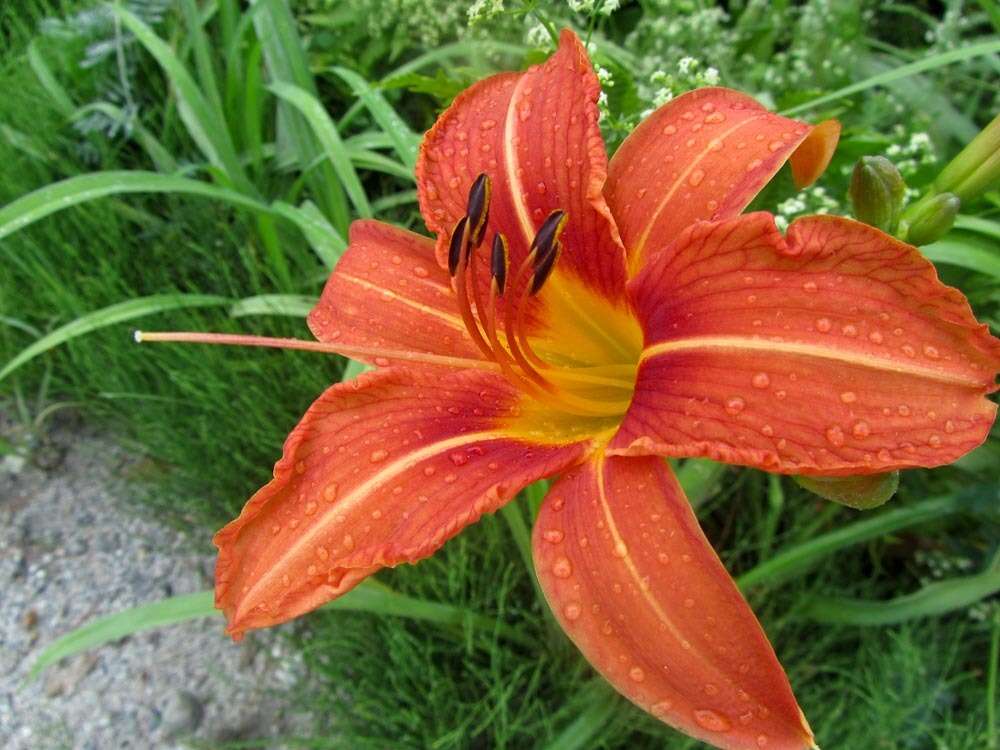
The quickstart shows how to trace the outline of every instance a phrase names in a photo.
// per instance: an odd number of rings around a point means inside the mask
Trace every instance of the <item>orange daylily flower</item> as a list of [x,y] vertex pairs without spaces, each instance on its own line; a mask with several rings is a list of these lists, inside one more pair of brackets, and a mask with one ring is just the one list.
[[591,664],[624,696],[666,723],[719,748],[792,749],[814,747],[813,736],[765,634],[702,532],[663,456],[699,456],[780,473],[821,476],[870,474],[950,463],[985,440],[997,408],[984,395],[994,390],[1000,345],[974,318],[963,294],[942,284],[917,249],[852,220],[823,215],[797,220],[783,236],[768,213],[739,214],[787,160],[799,185],[811,183],[826,168],[840,131],[835,121],[812,126],[770,113],[750,97],[722,88],[700,89],[668,103],[643,122],[608,162],[598,125],[598,82],[580,40],[566,30],[553,57],[526,72],[496,75],[463,92],[426,135],[417,166],[420,206],[433,240],[378,222],[360,220],[308,323],[323,348],[368,361],[378,369],[323,392],[289,436],[272,479],[218,535],[217,599],[233,636],[293,618],[338,597],[381,568],[416,562],[537,479],[556,477],[535,524],[533,548],[539,582],[558,621]]

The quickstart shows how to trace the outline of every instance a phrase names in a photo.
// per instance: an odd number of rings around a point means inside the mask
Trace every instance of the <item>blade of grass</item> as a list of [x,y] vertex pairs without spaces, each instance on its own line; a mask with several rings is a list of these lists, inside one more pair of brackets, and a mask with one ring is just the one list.
[[320,101],[306,90],[292,84],[278,82],[270,85],[270,90],[282,99],[293,105],[305,118],[324,150],[345,191],[353,204],[357,213],[363,217],[372,217],[372,212],[366,195],[346,149],[334,123]]
[[[141,605],[94,620],[59,638],[44,649],[30,669],[27,679],[32,681],[46,668],[65,658],[144,630],[165,626],[199,618],[221,616],[221,612],[215,608],[213,591],[209,590],[169,598]],[[524,645],[532,645],[519,632],[497,620],[462,608],[407,596],[396,592],[375,580],[368,579],[343,596],[325,605],[321,609],[362,612],[420,620],[448,627],[471,625],[485,631],[496,631],[504,637]]]
[[963,496],[950,495],[921,501],[910,506],[877,513],[874,517],[867,517],[831,532],[783,550],[737,578],[737,584],[744,590],[759,584],[773,585],[807,570],[818,561],[842,549],[927,521],[940,518],[961,511],[966,504]]
[[388,103],[382,93],[374,89],[362,76],[351,70],[341,67],[333,67],[332,71],[343,79],[369,111],[376,122],[382,130],[391,140],[395,151],[400,160],[411,174],[415,166],[419,138]]
[[858,626],[880,626],[894,624],[917,618],[941,615],[965,607],[1000,591],[1000,567],[972,576],[958,577],[930,584],[914,593],[886,601],[868,600],[828,597],[814,600],[802,609],[801,617],[823,624],[836,624]]
[[75,109],[75,105],[67,90],[60,84],[40,52],[34,39],[27,47],[27,54],[28,62],[31,68],[45,92],[49,95],[59,112],[65,116],[70,116]]
[[[130,126],[130,134],[144,149],[159,172],[170,173],[177,171],[178,165],[172,154],[167,150],[151,131],[139,122],[132,122]],[[93,112],[98,112],[115,121],[123,122],[128,118],[121,108],[107,102],[94,102],[75,110],[70,116],[71,120],[76,121]]]
[[105,327],[157,313],[183,308],[229,305],[233,301],[229,298],[212,295],[178,293],[153,295],[134,299],[88,313],[47,334],[24,349],[6,364],[0,371],[0,380],[39,355],[80,336]]
[[[253,16],[253,24],[260,42],[271,82],[294,85],[314,96],[318,93],[301,38],[298,33],[295,20],[284,0],[252,0],[250,12]],[[335,227],[343,234],[347,232],[350,218],[343,187],[331,165],[325,164],[307,177],[311,192]],[[284,134],[278,141],[287,141],[293,149],[301,169],[305,170],[315,157],[323,152],[322,146],[313,135],[310,126],[298,111],[286,101],[279,104],[279,135]]]
[[992,276],[1000,280],[1000,252],[996,251],[995,241],[989,240],[978,242],[967,236],[963,237],[958,233],[952,233],[946,238],[920,248],[921,252],[933,262],[958,266]]
[[594,746],[593,739],[609,722],[621,706],[620,700],[607,683],[600,678],[592,682],[581,691],[580,699],[583,704],[583,708],[575,720],[568,725],[557,737],[545,746],[545,750],[583,750]]
[[238,317],[262,315],[279,315],[304,318],[317,303],[317,298],[308,296],[288,294],[264,294],[245,298],[237,302],[230,308],[229,313],[231,317]]
[[113,11],[121,21],[163,68],[176,93],[180,115],[192,138],[210,162],[223,172],[237,189],[249,195],[257,193],[243,171],[220,111],[216,110],[205,97],[190,74],[170,47],[141,20],[120,6],[112,6]]
[[272,209],[279,215],[295,224],[303,233],[312,249],[326,269],[332,270],[347,247],[346,241],[328,221],[316,205],[308,200],[298,207],[282,202],[272,203]]
[[1000,41],[985,41],[923,58],[916,62],[900,66],[888,71],[880,73],[812,100],[783,111],[782,115],[789,116],[816,108],[880,85],[886,85],[903,78],[980,56],[994,54],[1000,51]]
[[266,214],[272,211],[270,207],[237,191],[193,179],[144,171],[109,171],[78,175],[46,186],[13,201],[0,209],[0,240],[5,237],[46,216],[69,207],[107,196],[126,193],[179,193],[196,195],[226,202]]

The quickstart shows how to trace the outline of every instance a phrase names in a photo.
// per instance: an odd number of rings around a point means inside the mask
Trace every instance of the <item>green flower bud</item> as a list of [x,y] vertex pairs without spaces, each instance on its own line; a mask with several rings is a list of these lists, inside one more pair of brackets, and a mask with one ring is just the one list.
[[943,193],[924,197],[905,212],[902,225],[905,241],[914,245],[925,245],[935,242],[946,234],[951,228],[961,205],[961,200],[953,193]]
[[849,192],[852,201],[854,215],[858,220],[889,233],[894,233],[899,220],[906,185],[897,168],[887,158],[880,156],[866,156],[858,160],[853,172]]
[[793,477],[798,484],[809,491],[825,499],[859,510],[866,510],[877,507],[885,503],[895,494],[899,484],[899,471],[889,473],[859,476],[837,477],[823,477],[797,476]]

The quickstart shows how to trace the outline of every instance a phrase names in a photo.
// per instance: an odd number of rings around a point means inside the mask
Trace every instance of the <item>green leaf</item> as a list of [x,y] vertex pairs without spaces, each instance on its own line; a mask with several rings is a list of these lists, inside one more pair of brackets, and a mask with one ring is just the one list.
[[362,77],[353,71],[342,67],[336,67],[331,70],[349,84],[354,93],[363,103],[384,133],[388,135],[392,141],[394,150],[401,161],[411,174],[415,166],[419,138],[388,103],[382,94],[376,90]]
[[805,572],[813,564],[841,550],[893,532],[962,511],[968,505],[964,496],[948,495],[878,513],[781,551],[737,578],[737,584],[744,590],[761,583],[772,585]]
[[223,201],[264,213],[268,213],[272,210],[263,203],[233,190],[193,179],[144,171],[108,171],[75,176],[46,186],[13,201],[0,209],[0,239],[50,214],[77,204],[111,195],[127,193],[177,193],[197,195]]
[[921,252],[934,263],[953,265],[989,275],[1000,280],[1000,253],[997,249],[995,240],[961,231],[953,231],[943,239],[920,248]]
[[140,19],[120,6],[111,6],[113,12],[164,69],[177,95],[180,115],[192,138],[209,161],[223,172],[238,189],[249,194],[255,194],[255,190],[244,174],[220,111],[204,96],[191,75],[171,48],[161,39]]
[[813,600],[802,612],[802,617],[824,624],[839,624],[861,626],[881,626],[899,623],[913,619],[940,615],[969,606],[982,599],[1000,592],[1000,566],[976,575],[955,578],[930,584],[914,593],[886,601],[873,601],[831,597]]
[[271,85],[270,90],[282,99],[293,105],[306,119],[323,148],[325,153],[358,214],[364,217],[372,217],[372,212],[363,188],[336,126],[319,100],[307,91],[295,85],[278,82]]
[[1000,41],[986,41],[922,58],[921,60],[892,69],[869,77],[861,81],[842,88],[781,112],[780,114],[789,116],[815,108],[877,86],[889,84],[897,80],[926,71],[985,55],[991,55],[1000,51]]
[[309,313],[316,304],[318,300],[314,297],[290,294],[264,294],[245,298],[238,301],[231,307],[229,312],[231,317],[239,317],[259,315],[279,315],[303,318]]
[[858,510],[867,510],[883,505],[896,493],[899,485],[899,471],[862,476],[828,477],[793,476],[793,478],[800,486],[825,499]]
[[316,205],[309,201],[305,201],[298,207],[282,202],[272,203],[272,209],[279,215],[294,223],[304,234],[310,246],[321,262],[328,270],[332,270],[347,247],[347,243],[322,213]]
[[139,298],[116,304],[84,315],[42,337],[23,350],[6,364],[0,371],[0,380],[39,355],[80,336],[102,328],[152,314],[183,308],[227,305],[233,301],[229,298],[212,295],[178,294],[153,295]]
[[27,676],[27,680],[33,680],[45,669],[62,659],[105,644],[140,631],[216,614],[213,591],[204,591],[196,593],[176,596],[163,600],[142,605],[94,620],[59,638],[45,648],[33,664]]
[[[221,612],[215,608],[213,592],[209,590],[170,598],[138,606],[99,618],[61,637],[44,649],[30,669],[28,679],[35,679],[41,671],[62,659],[146,629],[161,627],[203,617],[221,616]],[[397,616],[430,622],[447,627],[474,627],[489,633],[496,632],[509,640],[532,646],[520,633],[498,620],[456,606],[424,600],[397,593],[374,579],[368,579],[343,596],[323,606],[325,610],[355,611],[387,616]]]
[[69,116],[76,109],[73,101],[66,89],[59,83],[49,66],[40,53],[35,40],[27,46],[27,56],[29,65],[45,91],[49,94],[59,112],[65,116]]
[[[254,27],[262,48],[270,82],[294,85],[314,96],[318,94],[305,50],[297,29],[296,22],[285,0],[252,0],[251,7]],[[292,152],[304,172],[323,150],[305,119],[291,104],[281,101],[278,110],[278,142]],[[343,188],[330,164],[325,162],[306,176],[312,193],[328,217],[341,233],[347,233],[350,218]]]

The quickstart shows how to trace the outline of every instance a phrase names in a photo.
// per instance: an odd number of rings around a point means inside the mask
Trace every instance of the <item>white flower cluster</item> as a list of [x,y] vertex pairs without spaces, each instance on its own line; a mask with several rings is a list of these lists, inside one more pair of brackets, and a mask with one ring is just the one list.
[[470,26],[487,21],[502,13],[504,9],[504,0],[475,0],[467,10],[468,22]]
[[567,0],[567,3],[572,11],[584,14],[592,14],[595,10],[600,14],[606,16],[610,15],[620,7],[620,0],[579,0]]
[[651,93],[646,92],[646,97],[653,106],[641,113],[641,117],[645,118],[657,108],[672,100],[674,96],[702,86],[713,86],[719,84],[720,76],[718,69],[710,66],[702,68],[701,62],[696,58],[689,56],[684,56],[677,63],[678,75],[672,75],[662,70],[657,70],[652,73],[649,78]]
[[892,160],[904,178],[912,177],[921,167],[936,163],[937,157],[931,140],[927,132],[917,132],[909,133],[901,126],[897,126],[892,133],[897,140],[886,148],[885,153],[886,157]]
[[777,205],[775,222],[782,231],[786,230],[791,221],[802,215],[843,213],[841,203],[829,195],[824,187],[817,186],[803,191]]

